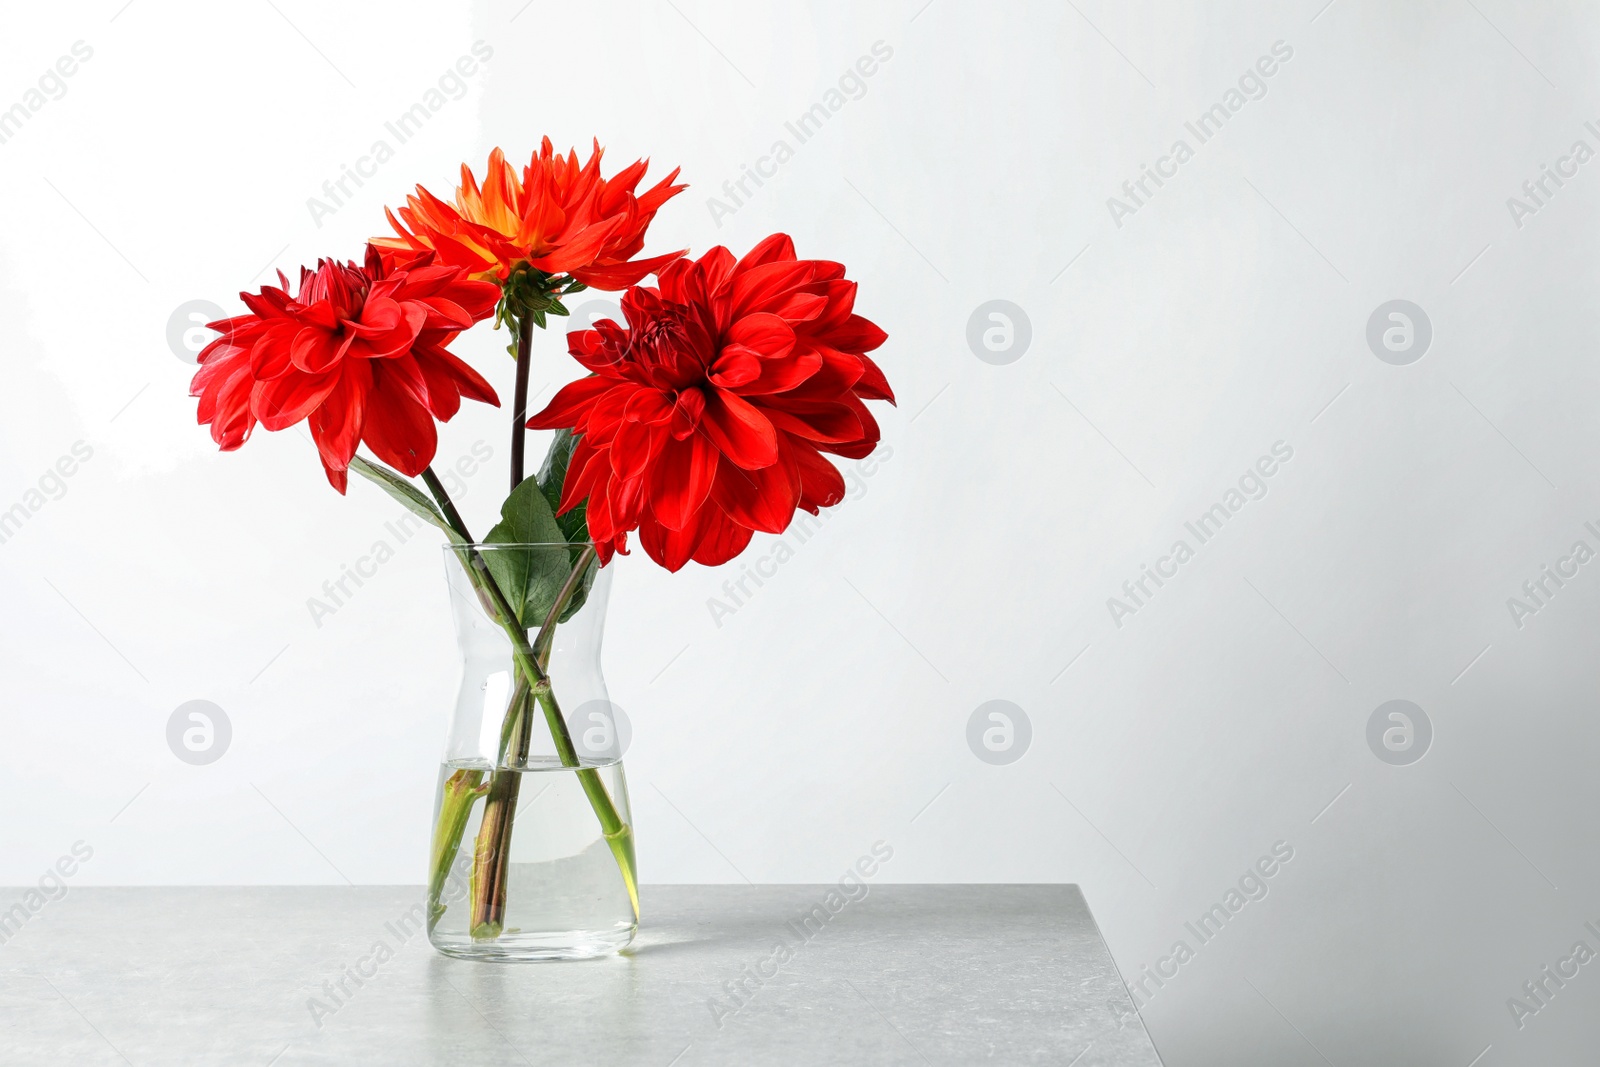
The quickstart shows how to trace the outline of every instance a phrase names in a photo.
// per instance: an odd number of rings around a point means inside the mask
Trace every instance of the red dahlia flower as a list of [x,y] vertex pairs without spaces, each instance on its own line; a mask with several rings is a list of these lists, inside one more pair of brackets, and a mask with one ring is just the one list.
[[673,572],[691,559],[714,567],[745,549],[754,531],[782,533],[799,507],[813,514],[843,499],[844,480],[822,451],[862,459],[876,446],[880,429],[862,400],[894,398],[882,371],[865,354],[885,342],[885,332],[852,311],[856,288],[839,263],[797,259],[789,236],[776,233],[736,263],[727,248],[716,247],[698,261],[680,260],[660,271],[658,287],[631,288],[620,301],[629,326],[602,319],[596,329],[569,334],[570,353],[594,374],[569,384],[527,424],[536,429],[570,428],[580,435],[566,475],[560,512],[587,501],[587,525],[604,561],[626,548],[627,532],[637,529],[647,555]]
[[433,418],[447,421],[458,411],[462,396],[499,406],[495,392],[483,378],[445,348],[459,332],[491,314],[501,291],[495,284],[468,279],[463,268],[432,263],[433,255],[385,257],[369,244],[364,266],[321,259],[315,271],[302,268],[298,294],[290,297],[288,280],[279,272],[281,287],[263,287],[258,295],[240,294],[250,313],[208,324],[222,335],[201,351],[190,394],[199,397],[198,418],[225,452],[239,448],[258,422],[272,432],[307,419],[329,481],[343,494],[350,460],[361,442],[380,458],[409,476],[418,476],[432,460],[438,443]]
[[490,153],[483,187],[464,163],[453,208],[419,185],[397,218],[385,209],[397,236],[373,239],[381,248],[413,251],[436,250],[444,263],[464,267],[476,277],[493,277],[503,282],[522,263],[551,275],[564,273],[595,289],[622,290],[680,256],[682,252],[629,262],[643,247],[645,231],[662,203],[687,186],[671,184],[679,170],[636,197],[633,190],[647,169],[647,161],[637,161],[609,179],[600,177],[601,149],[596,141],[590,159],[580,168],[575,150],[564,157],[555,155],[547,137],[519,178],[498,147]]

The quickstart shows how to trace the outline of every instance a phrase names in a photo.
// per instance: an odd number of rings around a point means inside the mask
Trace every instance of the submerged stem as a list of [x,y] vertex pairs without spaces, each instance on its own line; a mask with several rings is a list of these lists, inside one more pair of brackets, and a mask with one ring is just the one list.
[[428,922],[430,930],[445,910],[441,897],[455,859],[473,803],[484,791],[481,785],[484,771],[472,769],[460,769],[453,773],[441,786],[439,814],[432,841],[428,903]]
[[[472,898],[469,930],[473,939],[494,939],[503,930],[509,865],[509,845],[520,792],[521,777],[519,771],[496,769],[491,775],[481,824],[474,848],[471,887]],[[532,717],[528,714],[529,686],[519,685],[507,710],[501,757],[502,766],[525,767]]]

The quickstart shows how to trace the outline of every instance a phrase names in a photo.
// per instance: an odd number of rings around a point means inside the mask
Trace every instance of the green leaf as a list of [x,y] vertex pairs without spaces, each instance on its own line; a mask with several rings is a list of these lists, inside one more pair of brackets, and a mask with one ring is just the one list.
[[[570,572],[572,562],[570,553],[549,549],[491,550],[483,553],[484,561],[523,627],[536,628],[542,625]],[[513,490],[502,505],[501,520],[487,534],[485,541],[494,544],[535,544],[560,545],[566,540],[536,479],[529,478]]]
[[[581,436],[567,429],[558,430],[544,461],[535,478],[553,512],[559,507],[565,480],[574,450]],[[555,516],[565,541],[574,546],[571,554],[571,564],[575,566],[590,538],[586,520],[586,500],[564,514]],[[583,606],[598,570],[597,566],[591,566],[573,595],[559,621],[565,622]]]
[[[559,508],[566,476],[574,450],[581,436],[573,433],[570,429],[557,430],[550,449],[535,477],[553,512]],[[590,540],[586,522],[586,500],[567,513],[555,516],[565,541],[581,546]]]
[[435,503],[411,482],[397,472],[383,465],[371,462],[360,456],[353,456],[349,465],[350,469],[369,479],[409,510],[444,531],[454,544],[464,544],[464,540],[449,524]]

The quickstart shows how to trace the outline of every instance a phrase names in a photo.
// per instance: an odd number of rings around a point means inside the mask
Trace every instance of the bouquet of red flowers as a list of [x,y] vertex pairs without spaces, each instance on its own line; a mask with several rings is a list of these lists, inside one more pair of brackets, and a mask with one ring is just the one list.
[[[845,481],[824,453],[859,459],[872,452],[881,434],[865,400],[894,400],[889,384],[868,353],[884,344],[885,332],[854,311],[856,285],[838,262],[799,259],[789,236],[774,233],[741,257],[720,246],[693,260],[681,252],[637,259],[656,211],[680,190],[676,171],[641,193],[645,160],[603,178],[598,144],[587,161],[556,154],[547,138],[519,174],[496,148],[481,182],[464,164],[453,205],[421,188],[388,218],[396,235],[372,239],[360,261],[321,260],[298,279],[241,295],[246,313],[209,324],[220,335],[201,352],[191,391],[199,400],[198,417],[224,452],[241,447],[258,424],[274,432],[306,421],[329,483],[343,494],[353,469],[443,532],[484,617],[503,635],[511,679],[493,760],[451,768],[440,782],[430,869],[429,930],[449,909],[445,894],[470,821],[477,824],[468,885],[467,943],[434,942],[449,951],[507,958],[516,940],[505,922],[512,829],[522,777],[531,767],[534,718],[544,719],[554,760],[576,778],[638,920],[633,834],[605,761],[586,758],[575,742],[550,666],[557,628],[577,615],[599,570],[628,552],[631,532],[652,560],[674,572],[689,562],[719,566],[743,552],[755,533],[782,534],[799,508],[813,514],[844,499]],[[439,422],[453,418],[464,398],[499,406],[499,396],[486,378],[448,350],[458,334],[491,317],[515,336],[509,492],[496,527],[476,541],[432,468]],[[533,328],[568,312],[563,300],[587,288],[620,291],[623,318],[569,334],[569,352],[585,372],[531,417],[526,412]],[[557,431],[537,475],[526,471],[524,444],[527,428]],[[545,942],[543,955],[575,954]]]

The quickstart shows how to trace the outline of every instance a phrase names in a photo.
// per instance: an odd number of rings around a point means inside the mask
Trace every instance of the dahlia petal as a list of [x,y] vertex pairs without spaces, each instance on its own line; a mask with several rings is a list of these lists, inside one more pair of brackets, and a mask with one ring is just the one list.
[[738,262],[738,271],[745,272],[774,261],[795,261],[796,255],[792,239],[785,233],[774,233],[757,244]]
[[670,572],[677,572],[691,559],[698,544],[700,532],[698,524],[686,530],[672,531],[658,522],[646,521],[638,527],[640,542],[646,552],[653,560]]
[[581,269],[586,264],[593,261],[622,220],[616,217],[591,225],[571,235],[568,240],[563,242],[559,250],[547,256],[529,259],[530,265],[554,274],[572,269]]
[[614,479],[626,482],[642,478],[668,435],[650,425],[625,419],[619,425],[610,449]]
[[684,184],[673,184],[680,172],[681,168],[675,168],[666,177],[637,198],[637,202],[645,223],[652,219],[658,208],[667,200],[688,186]]
[[359,338],[369,358],[390,358],[408,351],[420,333],[428,317],[428,308],[413,301],[400,302],[389,298],[369,298],[361,311],[361,320],[345,323],[347,329]]
[[868,451],[881,439],[881,431],[875,417],[865,404],[855,397],[850,397],[849,401],[862,426],[862,442],[869,446]]
[[487,254],[487,251],[469,240],[434,230],[430,235],[430,240],[445,263],[474,272],[485,270],[496,265],[495,258]]
[[[742,553],[749,544],[753,534],[751,530],[719,516],[708,515],[703,533],[691,558],[696,562],[709,567],[720,566]],[[703,512],[710,512],[715,509],[706,508]]]
[[[217,364],[210,380],[205,383],[197,413],[198,422],[210,425],[212,438],[222,451],[231,451],[241,446],[257,423],[250,404],[253,382],[247,362],[237,360],[230,364]],[[196,387],[200,387],[200,377],[196,375]]]
[[[236,316],[204,324],[206,328],[217,332],[225,337],[247,327],[257,325],[260,321],[256,314]],[[213,339],[213,344],[223,338]],[[249,294],[240,293],[242,297]]]
[[775,462],[768,466],[753,470],[742,470],[730,464],[719,464],[711,495],[714,502],[732,519],[741,525],[764,532],[779,533],[786,529],[800,500],[801,483],[789,463]]
[[717,352],[715,339],[717,332],[715,324],[693,317],[681,322],[683,330],[680,344],[675,346],[666,365],[675,384],[685,386],[696,383],[703,378],[716,357]]
[[673,414],[674,405],[659,389],[641,388],[634,393],[624,409],[623,418],[628,421],[656,424],[668,421]]
[[[189,396],[199,397],[214,394],[227,379],[242,373],[249,375],[248,352],[238,348],[222,348],[211,352],[210,357],[198,367],[191,380]],[[206,423],[208,419],[202,417],[201,422]]]
[[461,395],[455,381],[445,366],[430,359],[418,358],[415,362],[425,384],[424,401],[431,414],[441,421],[449,421],[459,411]]
[[791,440],[791,450],[801,481],[801,489],[799,506],[815,515],[820,508],[836,505],[844,499],[846,488],[844,480],[838,469],[814,448],[804,442]]
[[703,293],[706,298],[714,298],[733,275],[736,262],[731,252],[725,246],[716,246],[698,260],[696,264],[696,272],[702,280]]
[[338,362],[344,340],[317,326],[304,326],[295,335],[289,350],[289,358],[295,367],[308,374],[320,374],[328,371]]
[[893,404],[897,402],[883,372],[868,356],[858,356],[863,368],[863,374],[854,387],[856,394],[865,399],[885,400]]
[[303,286],[295,301],[300,306],[291,309],[295,320],[301,325],[332,332],[338,328],[340,315],[328,293],[323,290],[336,288],[323,282],[325,278],[338,278],[337,271],[330,271],[325,275],[321,271]]
[[[450,353],[441,345],[419,345],[413,351],[413,355],[426,376],[431,374],[448,376],[452,390],[460,396],[498,407],[500,403],[494,389],[480,374],[464,361]],[[429,391],[431,396],[434,388],[430,380]]]
[[[396,283],[397,299],[415,300],[439,295],[463,278],[462,269],[438,262],[437,253],[430,252],[405,259],[391,258],[385,260]],[[465,282],[471,285],[487,284],[491,283]]]
[[271,379],[290,372],[293,368],[291,349],[297,329],[291,321],[283,320],[259,332],[254,344],[250,346],[250,363],[253,375],[259,379]]
[[802,292],[792,292],[772,309],[772,313],[791,323],[806,322],[816,319],[829,305],[828,298],[822,294]]
[[490,316],[494,310],[501,296],[501,290],[498,284],[492,282],[473,280],[462,277],[445,289],[440,295],[450,299],[470,315],[470,325]]
[[[487,163],[485,180],[479,200],[481,212],[478,216],[484,223],[502,232],[513,232],[519,221],[513,209],[519,190],[514,170],[505,159],[502,150],[497,146],[492,150]],[[471,173],[463,166],[463,179],[471,180]]]
[[[418,476],[431,462],[437,447],[437,432],[434,420],[423,403],[398,381],[386,364],[372,365],[373,384],[367,403],[361,439],[378,457],[408,476]],[[356,361],[352,366],[369,366]]]
[[[756,352],[745,345],[735,344],[726,347],[709,370],[707,378],[711,383],[725,389],[736,389],[758,379],[762,373],[763,360],[759,358]],[[782,361],[772,360],[777,363]]]
[[249,332],[241,330],[229,332],[209,342],[197,355],[197,365],[201,370],[211,363],[231,363],[240,358],[247,359],[253,344]]
[[844,399],[833,401],[800,401],[779,396],[767,398],[762,410],[773,426],[780,430],[814,442],[836,444],[860,440],[864,435],[860,414],[866,409],[854,410]]
[[746,397],[786,392],[797,388],[817,373],[823,367],[823,356],[815,351],[794,352],[789,358],[764,360],[760,361],[760,373],[758,377],[738,387],[736,391]]
[[825,345],[815,343],[811,345],[822,361],[816,372],[802,383],[794,386],[782,400],[799,400],[828,401],[840,398],[852,391],[866,371],[860,357],[842,352]]
[[706,405],[700,428],[717,448],[737,466],[748,470],[769,466],[778,459],[777,432],[768,418],[746,400],[726,390],[714,387],[706,391]]
[[443,296],[416,297],[411,301],[425,308],[427,312],[425,328],[465,330],[476,321],[468,311],[453,301]]
[[608,487],[614,525],[624,530],[636,527],[644,516],[647,509],[647,490],[645,478],[641,476],[625,479],[613,479]]
[[386,389],[402,391],[410,395],[414,400],[426,406],[428,393],[427,381],[416,359],[408,352],[392,358],[373,363],[373,371],[376,381],[380,379]]
[[618,369],[625,361],[630,342],[629,333],[610,319],[604,319],[597,322],[594,329],[573,331],[567,335],[569,352],[581,365],[593,372],[614,377],[620,376]]
[[674,407],[670,430],[675,439],[684,440],[697,429],[705,408],[705,395],[699,388],[691,388],[681,391]]
[[849,459],[858,460],[866,458],[876,448],[877,440],[873,438],[835,444],[827,443],[821,443],[816,446],[821,450],[842,456]]
[[[285,290],[264,286],[258,295],[240,291],[239,296],[254,317],[263,320],[281,316],[289,299]],[[226,320],[231,323],[236,320]]]
[[[607,193],[618,191],[630,194],[646,171],[648,164],[647,160],[641,159],[625,167],[610,178],[607,182]],[[596,143],[596,150],[592,155],[590,161],[597,173],[601,151]]]
[[342,368],[327,402],[314,411],[309,421],[309,427],[323,465],[334,487],[343,491],[335,473],[346,471],[359,443],[369,395],[372,388],[372,373],[368,362],[353,361]]
[[241,365],[248,366],[251,348],[248,344],[240,344],[232,338],[226,336],[212,342],[202,349],[197,358],[197,370],[192,382],[191,395],[198,395],[199,384],[211,376],[223,373],[231,373]]
[[[360,309],[359,320],[347,320],[344,325],[364,338],[380,337],[402,324],[403,312],[399,302],[387,295],[376,295],[379,289],[376,285]],[[386,290],[392,292],[398,285],[386,285]]]
[[[571,458],[563,486],[563,491],[556,511],[557,515],[565,514],[593,495],[603,495],[604,486],[610,470],[608,448],[595,448],[585,436],[580,438]],[[589,524],[591,534],[597,537],[606,535],[596,534],[591,512]]]
[[[703,298],[703,294],[697,291],[690,293],[690,281],[694,274],[695,262],[687,257],[673,261],[657,272],[657,284],[653,292],[658,293],[661,298],[676,304],[691,305]],[[637,296],[642,292],[649,293],[653,290],[630,289],[623,299],[626,313],[628,298]],[[629,314],[630,323],[638,322]]]
[[[613,521],[607,495],[604,491],[596,491],[587,496],[586,521],[593,539],[597,542],[607,542],[616,540],[620,536],[625,535],[626,531],[619,531]],[[600,460],[604,460],[604,455],[602,451],[596,455]]]
[[736,275],[732,287],[732,312],[736,317],[762,311],[772,311],[784,304],[795,291],[810,283],[812,276],[809,264],[790,261],[776,261],[766,263]]
[[252,411],[260,423],[270,431],[284,430],[306,418],[326,402],[340,383],[341,377],[339,368],[317,376],[293,372],[271,380],[256,380],[251,400]]
[[570,271],[573,277],[593,289],[608,291],[618,291],[637,284],[646,276],[658,273],[670,264],[681,259],[688,250],[680,250],[667,254],[613,265],[576,268]]
[[717,471],[719,462],[717,450],[701,435],[693,435],[683,441],[671,439],[664,442],[655,463],[650,470],[649,495],[651,512],[662,525],[673,530],[680,530],[688,525],[709,496]]
[[547,174],[541,171],[534,176],[534,181],[526,186],[524,192],[526,201],[520,222],[515,226],[508,228],[494,227],[502,233],[513,235],[509,245],[519,250],[526,250],[523,254],[532,254],[539,248],[551,246],[551,237],[562,232],[568,220],[567,213],[557,195],[553,195]]
[[633,382],[612,380],[610,387],[591,405],[581,424],[573,429],[594,438],[596,445],[610,443],[622,424],[627,404],[634,392],[642,387]]
[[887,340],[887,334],[875,324],[862,316],[851,314],[843,325],[828,331],[825,336],[827,343],[834,347],[847,352],[863,353],[875,350]]
[[743,316],[733,323],[726,333],[726,339],[731,343],[743,345],[764,359],[783,359],[792,351],[796,340],[794,329],[779,316],[768,313],[751,313]]
[[[425,249],[428,247],[408,230],[388,207],[384,207],[385,215],[396,235],[392,237],[375,238],[371,243],[383,248],[412,251]],[[402,215],[409,214],[403,208]]]
[[530,429],[544,430],[577,427],[589,409],[598,398],[618,384],[613,380],[598,376],[590,376],[573,382],[562,388],[542,410],[531,417],[526,425]]

